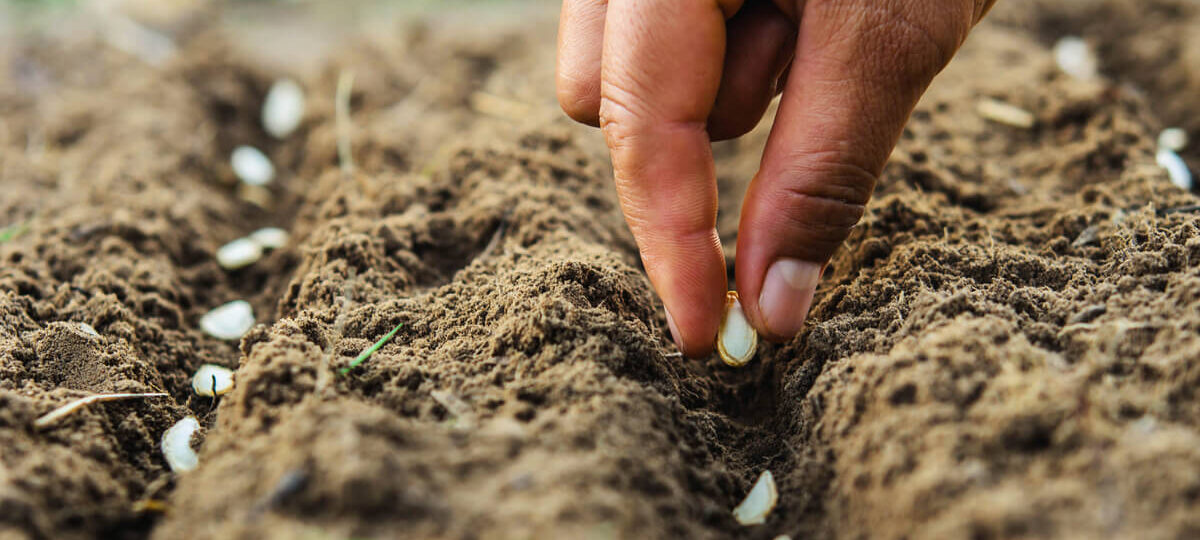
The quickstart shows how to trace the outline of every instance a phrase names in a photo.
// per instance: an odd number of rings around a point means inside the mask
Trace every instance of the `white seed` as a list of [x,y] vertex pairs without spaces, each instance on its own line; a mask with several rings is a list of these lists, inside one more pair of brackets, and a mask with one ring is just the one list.
[[290,236],[287,230],[275,227],[269,227],[260,229],[250,234],[249,238],[255,241],[265,249],[279,249],[286,246]]
[[203,331],[216,338],[226,340],[238,340],[255,324],[255,320],[252,308],[245,300],[237,300],[218,307],[210,311],[200,319],[200,326]]
[[97,330],[88,323],[80,323],[79,327],[83,332],[91,337],[97,338],[101,337]]
[[1159,166],[1166,170],[1172,183],[1185,190],[1191,190],[1193,185],[1193,180],[1187,165],[1179,155],[1171,150],[1159,150],[1156,154],[1156,160]]
[[1157,139],[1158,150],[1166,150],[1174,152],[1180,152],[1187,146],[1188,140],[1187,132],[1183,128],[1173,127],[1162,130]]
[[1091,80],[1097,77],[1099,70],[1099,62],[1091,48],[1084,39],[1074,36],[1069,36],[1060,39],[1053,48],[1053,53],[1057,64],[1062,71],[1071,76],[1083,80]]
[[200,426],[195,416],[189,416],[180,420],[164,433],[161,443],[161,448],[168,464],[172,471],[178,473],[194,470],[198,464],[198,456],[191,447],[191,439]]
[[775,506],[778,500],[778,495],[771,471],[765,470],[760,476],[751,490],[740,504],[733,510],[733,514],[738,523],[744,526],[757,525],[763,524],[768,516]]
[[213,364],[204,364],[197,370],[192,379],[192,387],[196,394],[208,397],[219,396],[229,392],[234,387],[234,372],[226,367]]
[[1007,103],[993,99],[982,99],[977,105],[977,112],[985,119],[1011,126],[1027,129],[1032,127],[1035,122],[1035,117],[1031,112]]
[[275,81],[268,92],[263,105],[261,120],[266,131],[277,139],[284,139],[298,127],[303,119],[305,108],[305,97],[304,92],[300,85],[294,80],[285,78]]
[[717,347],[719,355],[726,364],[735,367],[743,366],[753,359],[757,346],[758,338],[756,330],[749,324],[743,311],[736,291],[727,291],[725,312],[719,328]]
[[216,258],[220,266],[226,269],[234,270],[246,267],[261,259],[263,252],[263,247],[260,242],[246,237],[227,243],[216,251]]
[[275,170],[269,158],[262,152],[256,148],[244,145],[235,148],[231,155],[231,165],[238,178],[247,185],[261,186],[270,182],[275,177]]

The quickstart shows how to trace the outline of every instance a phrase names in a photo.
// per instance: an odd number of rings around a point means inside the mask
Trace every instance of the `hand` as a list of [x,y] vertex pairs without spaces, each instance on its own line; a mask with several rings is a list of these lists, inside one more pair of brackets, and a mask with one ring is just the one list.
[[557,94],[564,110],[577,121],[601,127],[610,148],[622,210],[638,244],[647,273],[665,305],[670,329],[681,351],[692,357],[710,353],[722,312],[728,282],[716,225],[717,193],[710,140],[740,136],[756,126],[776,93],[784,94],[759,170],[749,188],[742,209],[737,250],[737,288],[749,320],[767,339],[788,340],[802,329],[823,266],[861,218],[878,176],[917,100],[995,0],[565,0],[559,25]]

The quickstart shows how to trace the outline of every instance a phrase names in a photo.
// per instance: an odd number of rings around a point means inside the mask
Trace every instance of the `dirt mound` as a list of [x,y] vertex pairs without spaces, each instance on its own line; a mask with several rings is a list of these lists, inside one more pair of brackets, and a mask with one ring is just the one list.
[[[1190,51],[1200,33],[1200,9],[1189,1],[1013,2],[1003,2],[927,94],[902,137],[865,219],[826,271],[807,330],[788,345],[767,345],[744,370],[678,358],[617,207],[601,137],[560,117],[552,95],[553,13],[542,8],[437,14],[329,43],[294,65],[258,48],[245,29],[204,9],[171,29],[180,50],[158,68],[104,45],[104,34],[36,29],[11,38],[0,65],[0,225],[11,224],[0,252],[0,536],[17,538],[574,537],[1131,537],[1170,538],[1200,535],[1200,216],[1196,197],[1173,186],[1154,160],[1154,140],[1166,120],[1198,134],[1200,66]],[[738,206],[767,134],[762,130],[718,146],[722,230],[731,266]],[[276,142],[257,125],[263,94],[280,74],[295,75],[309,92],[306,119],[295,136]],[[266,225],[289,228],[291,243],[246,270],[224,271],[212,257],[218,246]],[[164,429],[191,413],[205,426],[197,471],[171,475],[157,446]],[[239,344],[216,340],[199,331],[197,321],[209,309],[236,298],[250,301],[259,323]],[[1049,48],[1062,35],[1080,35],[1097,45],[1105,77],[1088,83],[1059,73]],[[763,527],[742,528],[729,512],[767,468],[779,483],[780,503]],[[252,143],[271,156],[280,175],[264,192],[239,187],[227,162],[232,148]],[[153,392],[171,396],[93,405],[42,431],[32,421],[65,401],[96,392]],[[236,389],[217,403],[191,394],[190,375],[203,362],[238,368]],[[1004,100],[1036,114],[1030,130],[990,123],[975,111],[983,98]],[[334,89],[351,75],[351,173],[340,156]],[[342,375],[354,357],[399,324],[395,337],[366,362]],[[1183,155],[1197,169],[1197,144]]]

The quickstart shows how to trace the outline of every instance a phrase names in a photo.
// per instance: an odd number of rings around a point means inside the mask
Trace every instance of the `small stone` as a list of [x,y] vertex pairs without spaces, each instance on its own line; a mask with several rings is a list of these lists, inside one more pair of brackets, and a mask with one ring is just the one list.
[[1173,127],[1162,130],[1157,139],[1158,150],[1165,150],[1177,153],[1181,151],[1187,146],[1188,140],[1187,132],[1183,128]]
[[1073,77],[1083,80],[1092,80],[1097,77],[1099,70],[1099,63],[1093,51],[1086,41],[1076,36],[1068,36],[1059,40],[1052,49],[1058,67],[1064,72]]
[[238,340],[256,323],[252,309],[249,303],[243,300],[237,300],[218,307],[210,311],[200,319],[200,326],[203,331],[212,336],[224,340]]
[[221,396],[230,391],[234,385],[234,372],[228,368],[213,364],[204,364],[197,370],[192,379],[192,387],[196,394],[208,397]]
[[1187,165],[1181,157],[1173,151],[1163,149],[1156,152],[1156,160],[1159,166],[1166,170],[1172,183],[1184,190],[1191,191],[1193,184],[1193,179],[1190,171]]
[[1033,127],[1036,118],[1031,112],[1007,103],[993,99],[983,99],[977,105],[977,112],[984,118],[999,123],[1025,129]]
[[300,85],[294,80],[285,78],[275,81],[271,87],[264,101],[262,112],[262,122],[265,130],[274,137],[278,139],[284,139],[293,132],[302,122],[305,110],[305,97],[304,92]]
[[271,250],[278,249],[285,247],[289,240],[289,233],[284,229],[273,227],[259,229],[253,233],[248,237],[258,243],[262,248]]
[[230,270],[234,270],[246,267],[258,261],[263,255],[263,247],[261,243],[250,238],[242,238],[228,243],[217,250],[216,259],[221,267]]
[[231,155],[231,165],[235,173],[242,182],[255,186],[267,185],[275,177],[275,169],[269,158],[262,152],[256,148],[242,145],[236,148]]

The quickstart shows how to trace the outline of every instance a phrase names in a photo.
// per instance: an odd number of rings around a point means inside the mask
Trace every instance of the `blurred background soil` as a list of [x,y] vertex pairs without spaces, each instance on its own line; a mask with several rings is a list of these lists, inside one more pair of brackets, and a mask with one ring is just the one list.
[[[224,3],[194,2],[0,3],[0,316],[0,538],[776,538],[1194,537],[1200,535],[1200,216],[1197,197],[1174,186],[1155,162],[1155,136],[1166,126],[1180,126],[1200,140],[1200,4],[1191,0],[1003,0],[926,95],[905,131],[864,220],[826,271],[806,332],[785,345],[766,345],[747,369],[678,358],[617,207],[601,136],[559,114],[553,92],[555,3]],[[744,139],[718,145],[722,235],[731,271],[741,193],[756,169],[769,121]],[[265,92],[280,75],[300,80],[309,98],[304,124],[286,141],[269,137],[257,122]],[[218,246],[266,225],[290,229],[292,242],[246,270],[224,271],[213,259]],[[158,449],[163,430],[190,413],[204,425],[198,470],[173,476]],[[237,298],[251,302],[259,324],[238,344],[207,337],[196,323],[209,309]],[[1049,48],[1066,34],[1084,37],[1100,55],[1102,78],[1083,82],[1059,72]],[[763,526],[741,528],[729,513],[764,469],[779,483],[780,502]],[[280,173],[265,191],[240,188],[227,162],[231,149],[246,143],[265,150]],[[95,393],[165,391],[170,397],[92,405],[47,430],[33,430],[32,420],[71,399]],[[339,163],[333,98],[339,77],[351,73],[352,173]],[[190,376],[204,362],[237,368],[236,389],[216,402],[192,394]],[[1002,100],[1035,113],[1029,130],[987,121],[975,109],[984,97]],[[335,373],[400,322],[395,338],[347,377]],[[1181,152],[1193,171],[1200,171],[1200,143]]]

